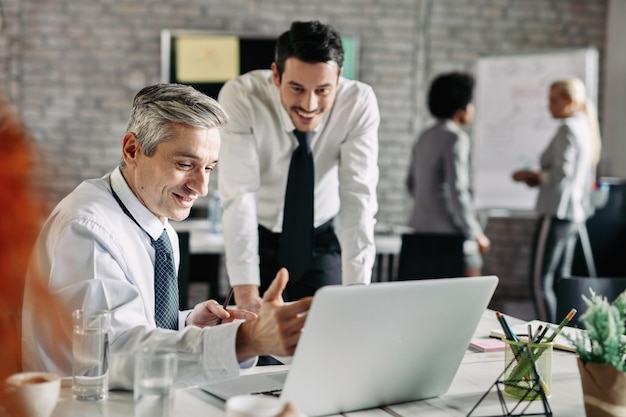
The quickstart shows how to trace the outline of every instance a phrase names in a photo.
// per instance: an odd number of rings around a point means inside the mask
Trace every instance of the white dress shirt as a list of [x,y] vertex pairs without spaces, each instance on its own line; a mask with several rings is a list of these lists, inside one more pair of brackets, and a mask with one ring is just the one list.
[[[57,205],[46,222],[37,241],[27,280],[43,279],[50,290],[59,300],[69,318],[72,310],[82,308],[112,310],[109,366],[110,387],[132,389],[133,377],[133,354],[143,347],[155,347],[173,349],[179,353],[179,381],[181,385],[198,384],[236,376],[240,373],[235,351],[235,341],[238,324],[228,324],[210,328],[184,327],[185,312],[179,315],[179,331],[156,328],[154,317],[154,262],[155,252],[150,239],[158,239],[165,227],[172,243],[177,269],[180,258],[177,234],[167,220],[164,225],[136,198],[118,168],[101,178],[85,181]],[[41,328],[35,312],[46,307],[37,304],[33,295],[27,289],[25,293],[23,316],[23,363],[25,371],[44,370],[66,376],[72,373],[72,328],[65,328],[63,334],[53,334]],[[112,195],[110,183],[114,190],[141,228],[126,214]],[[40,275],[34,272],[39,267]]]
[[[282,228],[285,191],[291,155],[298,143],[293,132],[295,128],[288,114],[281,104],[279,90],[274,84],[270,70],[257,70],[243,75],[226,83],[220,91],[219,100],[231,118],[222,135],[219,169],[219,190],[224,210],[223,221],[227,272],[232,285],[252,284],[259,285],[258,224],[274,232],[281,232]],[[371,87],[361,82],[341,78],[333,108],[314,131],[311,144],[315,167],[315,190],[314,225],[317,227],[334,218],[342,253],[342,279],[344,284],[369,283],[375,257],[374,226],[377,207],[376,190],[378,179],[378,130],[380,118],[376,97]]]

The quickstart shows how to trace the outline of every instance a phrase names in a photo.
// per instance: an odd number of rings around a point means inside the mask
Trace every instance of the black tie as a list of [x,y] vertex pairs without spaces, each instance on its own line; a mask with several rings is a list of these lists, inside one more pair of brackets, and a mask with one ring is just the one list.
[[313,244],[314,184],[314,164],[310,144],[311,133],[293,130],[300,145],[293,151],[289,171],[285,196],[283,227],[281,235],[278,257],[279,265],[287,268],[291,282],[300,279],[310,266]]
[[178,286],[172,247],[165,229],[157,240],[152,240],[152,245],[155,249],[155,319],[157,327],[176,330],[178,329],[178,310],[179,306],[178,295]]

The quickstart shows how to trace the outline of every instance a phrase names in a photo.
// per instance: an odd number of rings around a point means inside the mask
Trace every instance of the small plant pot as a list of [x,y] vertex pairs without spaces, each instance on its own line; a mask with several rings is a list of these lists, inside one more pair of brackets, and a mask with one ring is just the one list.
[[607,364],[593,363],[584,363],[579,359],[577,360],[583,391],[586,417],[622,417],[626,416],[626,372],[622,372]]

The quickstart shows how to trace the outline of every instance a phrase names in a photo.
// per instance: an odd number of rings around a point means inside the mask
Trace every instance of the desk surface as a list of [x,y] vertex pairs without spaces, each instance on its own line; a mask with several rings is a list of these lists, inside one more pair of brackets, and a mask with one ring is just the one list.
[[[178,222],[174,221],[170,222],[176,231],[186,231],[190,232],[190,254],[215,254],[220,255],[224,253],[224,243],[223,234],[209,233],[209,222],[205,219],[191,219]],[[375,234],[375,241],[377,254],[386,255],[394,255],[400,253],[401,240],[400,236],[396,234]]]
[[[468,350],[450,388],[446,394],[435,398],[344,414],[350,417],[398,417],[423,415],[434,416],[466,416],[472,408],[492,385],[500,375],[504,366],[503,352],[477,353]],[[580,380],[574,354],[555,350],[553,359],[552,386],[552,397],[548,400],[554,416],[585,417]],[[133,398],[131,392],[112,392],[108,400],[101,403],[88,403],[75,401],[71,397],[70,388],[63,388],[60,399],[52,417],[113,416],[133,416]],[[216,398],[197,388],[177,389],[173,417],[191,417],[195,416],[212,417],[224,417],[224,403]],[[502,415],[495,388],[472,414],[473,417]],[[496,328],[498,324],[493,311],[487,309],[473,337],[487,337],[491,329]],[[537,413],[541,403],[536,401],[531,403],[527,413]],[[247,372],[257,372],[270,369],[257,367]],[[511,325],[522,321],[511,319]]]

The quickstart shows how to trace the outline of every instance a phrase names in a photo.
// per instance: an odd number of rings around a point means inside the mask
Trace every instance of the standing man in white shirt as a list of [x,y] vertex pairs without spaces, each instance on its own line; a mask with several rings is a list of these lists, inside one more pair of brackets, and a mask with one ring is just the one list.
[[[225,130],[220,159],[219,190],[224,210],[223,219],[227,270],[238,307],[259,312],[263,294],[279,267],[286,267],[290,273],[290,280],[283,295],[287,301],[311,295],[322,286],[330,284],[369,284],[375,256],[374,226],[377,207],[376,190],[378,178],[378,130],[380,118],[376,96],[369,85],[342,77],[344,51],[339,33],[331,26],[314,21],[292,23],[291,28],[278,38],[271,70],[252,71],[226,83],[221,90],[218,99],[230,116],[232,121]],[[295,233],[295,240],[287,239],[285,226],[288,222],[286,203],[289,199],[290,170],[297,164],[291,161],[300,144],[312,155],[314,178],[312,209],[306,208],[298,219],[313,223]],[[294,251],[305,252],[296,263]]]
[[[185,220],[196,199],[207,194],[209,177],[217,162],[220,148],[220,129],[227,121],[227,116],[216,101],[190,87],[174,84],[161,84],[143,88],[135,97],[129,124],[122,141],[122,160],[116,169],[101,178],[84,181],[56,206],[43,227],[35,248],[27,281],[23,313],[23,362],[25,370],[45,370],[65,376],[72,374],[72,328],[65,328],[62,335],[42,327],[36,313],[47,306],[38,304],[29,281],[41,279],[65,309],[66,318],[57,317],[64,324],[74,308],[104,309],[112,311],[109,367],[111,388],[132,388],[133,354],[144,347],[171,349],[179,354],[179,385],[201,384],[237,376],[241,366],[252,366],[257,355],[290,355],[294,352],[311,298],[284,306],[280,295],[288,280],[287,271],[281,270],[266,294],[262,308],[258,313],[221,307],[214,299],[200,303],[190,312],[178,312],[176,272],[179,264],[178,238],[168,219]],[[170,244],[171,274],[156,272],[160,248],[154,243],[168,237]],[[164,277],[169,277],[167,291],[159,291],[158,283]],[[159,316],[164,309],[168,319],[165,323]],[[219,319],[228,324],[216,326]]]

